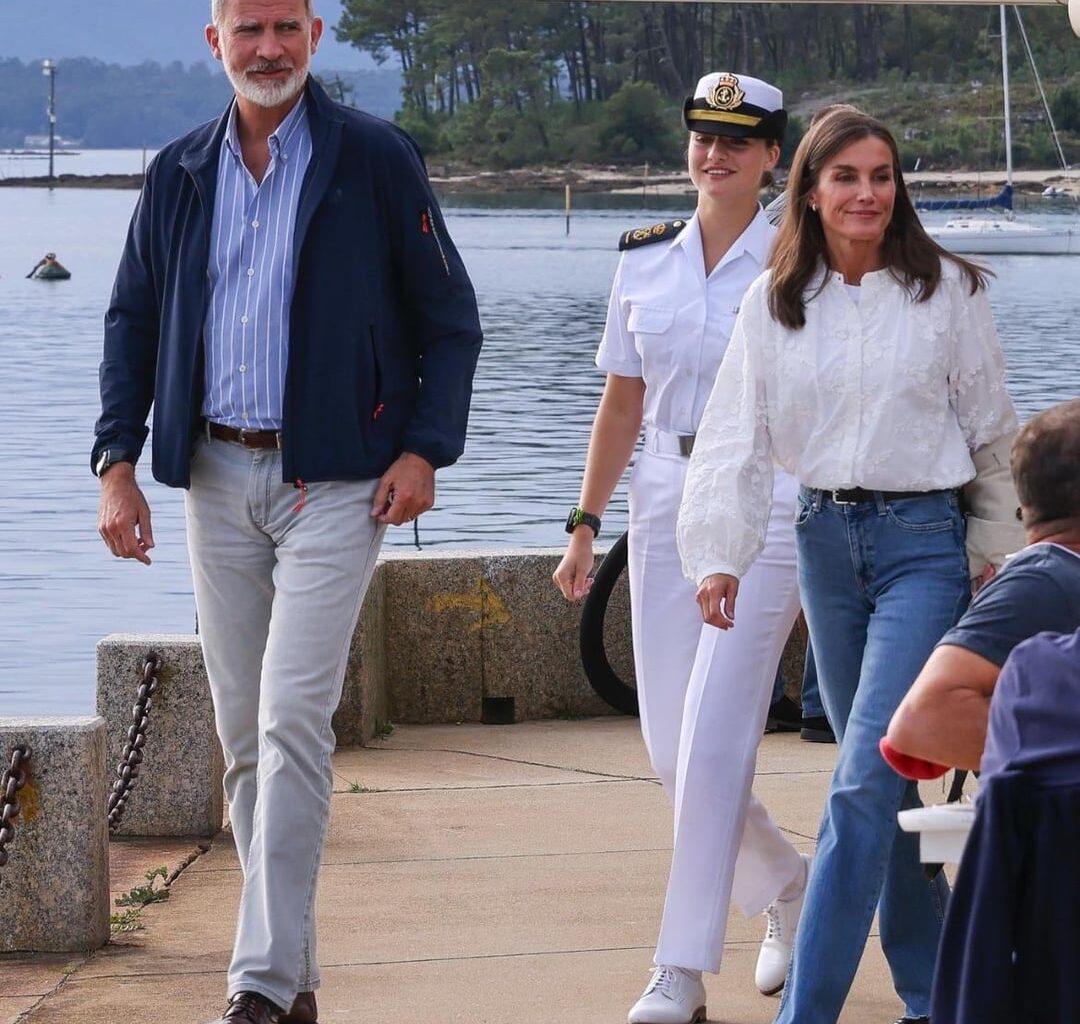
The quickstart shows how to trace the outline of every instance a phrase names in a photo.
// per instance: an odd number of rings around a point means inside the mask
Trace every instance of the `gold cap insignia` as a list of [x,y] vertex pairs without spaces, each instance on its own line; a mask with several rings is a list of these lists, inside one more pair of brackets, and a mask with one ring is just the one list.
[[741,105],[745,97],[744,91],[739,88],[738,78],[734,75],[728,74],[722,74],[715,85],[708,90],[705,97],[706,101],[710,107],[722,110],[731,110]]

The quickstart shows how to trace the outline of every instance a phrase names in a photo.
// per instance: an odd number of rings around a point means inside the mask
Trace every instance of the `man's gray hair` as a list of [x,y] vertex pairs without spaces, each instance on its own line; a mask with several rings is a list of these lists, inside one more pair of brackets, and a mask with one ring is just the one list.
[[[220,26],[224,17],[227,0],[211,0],[211,21],[216,26]],[[305,0],[306,11],[309,18],[314,18],[314,0]]]

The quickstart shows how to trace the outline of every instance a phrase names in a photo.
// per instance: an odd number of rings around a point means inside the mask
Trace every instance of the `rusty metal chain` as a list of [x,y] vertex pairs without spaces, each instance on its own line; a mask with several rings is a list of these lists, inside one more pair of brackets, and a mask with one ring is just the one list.
[[17,793],[23,788],[27,780],[26,766],[32,756],[32,749],[27,745],[13,747],[9,765],[0,777],[0,869],[7,864],[9,857],[7,848],[15,839],[15,820],[21,811],[16,798]]
[[116,776],[108,802],[108,826],[110,833],[115,832],[120,824],[128,798],[140,773],[152,703],[151,699],[158,686],[158,673],[161,663],[160,658],[153,652],[146,657],[136,700],[132,710],[132,721],[122,753],[122,759],[116,766]]

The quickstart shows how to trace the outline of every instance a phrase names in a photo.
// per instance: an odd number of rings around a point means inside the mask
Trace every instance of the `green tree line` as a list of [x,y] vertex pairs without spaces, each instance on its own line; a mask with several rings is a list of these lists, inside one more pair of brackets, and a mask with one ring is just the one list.
[[[970,126],[1001,118],[996,8],[884,6],[514,0],[344,0],[337,36],[397,68],[402,74],[402,106],[397,118],[429,153],[498,168],[567,160],[608,163],[677,160],[682,144],[678,115],[682,100],[705,71],[723,68],[759,75],[782,86],[790,101],[809,94],[837,99],[856,98],[878,116],[897,115],[911,151],[944,165],[996,157],[990,133]],[[1026,9],[1025,21],[1044,81],[1051,84],[1066,132],[1080,132],[1080,50],[1061,9]],[[1016,75],[1020,107],[1019,162],[1053,163],[1048,133],[1042,146],[1022,139],[1035,95],[1031,75]],[[948,132],[965,132],[966,149],[948,143]],[[1016,44],[1010,62],[1017,71],[1025,57]]]

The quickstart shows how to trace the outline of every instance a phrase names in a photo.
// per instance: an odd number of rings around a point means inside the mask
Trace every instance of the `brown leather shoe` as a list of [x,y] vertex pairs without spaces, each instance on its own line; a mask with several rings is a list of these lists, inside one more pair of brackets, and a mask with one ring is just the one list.
[[279,1024],[317,1024],[318,1013],[315,992],[299,992],[288,1014],[280,1017]]
[[230,998],[228,1006],[220,1018],[211,1024],[278,1024],[282,1021],[281,1010],[274,1004],[260,994],[249,992],[241,992]]

